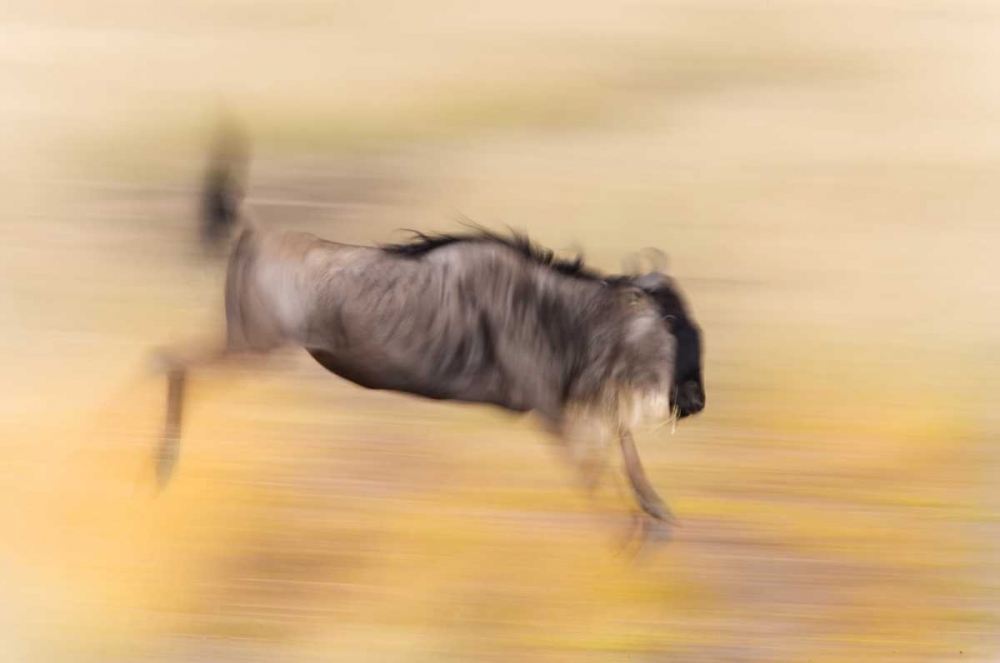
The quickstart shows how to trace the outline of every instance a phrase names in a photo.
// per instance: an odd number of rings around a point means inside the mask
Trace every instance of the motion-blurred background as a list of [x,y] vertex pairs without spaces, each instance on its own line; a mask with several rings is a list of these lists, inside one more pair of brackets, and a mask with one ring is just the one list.
[[[278,0],[16,1],[0,9],[0,658],[16,662],[363,661],[989,661],[1000,646],[998,380],[1000,149],[1000,5],[990,1],[739,0],[507,2]],[[218,111],[242,117],[254,141],[249,203],[262,223],[361,244],[403,239],[396,229],[455,230],[459,214],[494,228],[517,227],[557,250],[582,250],[596,267],[616,271],[624,254],[650,245],[665,250],[705,332],[708,409],[697,418],[638,437],[652,479],[683,521],[671,544],[630,560],[617,554],[631,507],[615,471],[591,504],[529,418],[361,390],[327,374],[303,353],[289,352],[261,366],[196,374],[188,406],[183,457],[169,492],[149,497],[148,457],[162,423],[165,384],[143,371],[150,347],[222,333],[222,264],[205,260],[197,242],[197,196]]]

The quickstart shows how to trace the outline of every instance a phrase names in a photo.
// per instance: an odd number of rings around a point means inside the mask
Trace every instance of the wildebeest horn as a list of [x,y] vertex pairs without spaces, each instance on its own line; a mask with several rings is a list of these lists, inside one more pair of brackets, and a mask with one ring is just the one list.
[[624,274],[632,276],[639,275],[641,267],[639,258],[636,253],[630,253],[623,257],[622,262],[622,269]]
[[648,247],[641,250],[641,255],[648,258],[653,271],[660,273],[665,273],[667,269],[668,261],[666,254],[660,250],[652,247]]
[[581,260],[582,262],[585,253],[583,245],[578,242],[573,242],[566,247],[563,251],[564,255],[571,256],[573,260]]

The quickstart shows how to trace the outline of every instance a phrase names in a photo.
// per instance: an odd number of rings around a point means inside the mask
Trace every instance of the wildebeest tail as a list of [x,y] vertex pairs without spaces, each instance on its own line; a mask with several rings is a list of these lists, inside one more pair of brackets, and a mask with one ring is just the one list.
[[207,249],[216,249],[225,243],[239,226],[249,223],[242,207],[247,176],[249,156],[247,144],[244,135],[236,125],[230,122],[224,122],[217,136],[205,178],[201,204],[202,240]]

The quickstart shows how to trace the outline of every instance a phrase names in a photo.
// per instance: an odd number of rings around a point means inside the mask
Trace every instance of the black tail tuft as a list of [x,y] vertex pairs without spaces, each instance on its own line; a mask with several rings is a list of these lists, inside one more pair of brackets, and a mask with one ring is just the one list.
[[240,219],[240,207],[243,199],[248,157],[247,145],[242,133],[236,125],[231,122],[224,122],[219,132],[206,176],[202,201],[202,239],[207,248],[216,248],[228,238]]

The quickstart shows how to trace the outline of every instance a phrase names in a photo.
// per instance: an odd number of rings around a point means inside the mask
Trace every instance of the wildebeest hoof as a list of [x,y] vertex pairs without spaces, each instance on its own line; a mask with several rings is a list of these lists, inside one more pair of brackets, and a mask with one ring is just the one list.
[[673,528],[669,522],[655,518],[647,514],[634,514],[630,528],[620,547],[620,553],[632,560],[637,559],[641,552],[649,547],[649,544],[665,545],[671,541]]
[[170,451],[166,452],[162,452],[154,459],[156,472],[157,489],[161,491],[165,489],[172,476],[174,467],[176,465],[177,457],[176,451]]
[[643,542],[647,542],[657,544],[667,544],[673,539],[673,529],[674,522],[669,522],[661,520],[646,519],[643,535]]
[[650,500],[642,499],[640,503],[643,510],[650,517],[649,519],[655,522],[661,522],[670,525],[679,526],[680,522],[663,502],[658,500],[654,501]]

